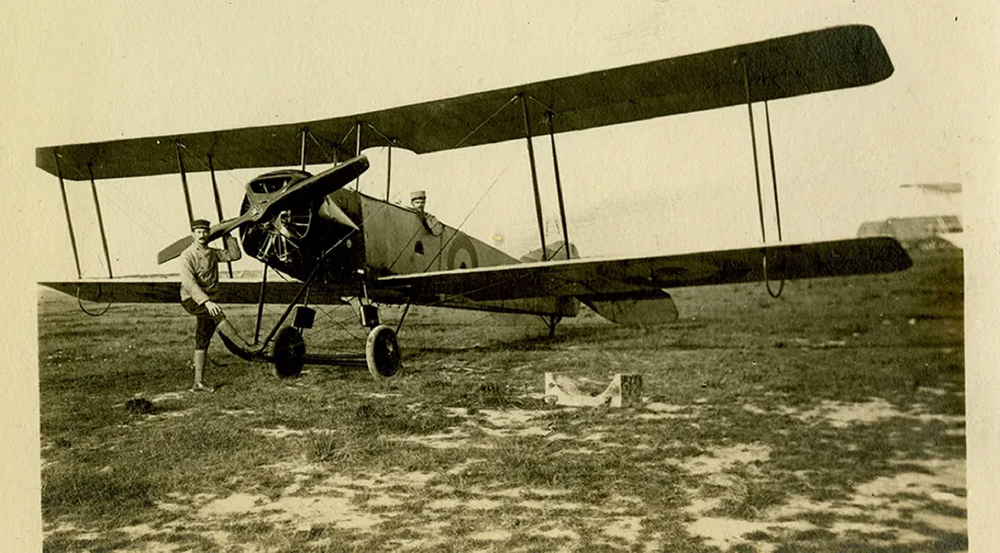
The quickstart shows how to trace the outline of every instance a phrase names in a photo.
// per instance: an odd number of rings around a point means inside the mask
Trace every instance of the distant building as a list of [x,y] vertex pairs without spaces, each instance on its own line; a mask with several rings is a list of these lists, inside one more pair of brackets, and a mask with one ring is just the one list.
[[963,230],[959,216],[949,215],[944,216],[927,216],[892,218],[880,221],[863,222],[860,226],[857,233],[857,237],[889,236],[897,239],[906,249],[919,249],[923,250],[961,247],[960,236]]
[[[895,238],[908,250],[962,249],[964,242],[961,198],[962,184],[954,182],[903,184],[901,188],[910,190],[906,204],[911,216],[889,218],[881,221],[863,222],[858,230],[857,237],[887,236]],[[911,212],[915,207],[920,208],[920,215]],[[939,215],[946,212],[950,215]]]

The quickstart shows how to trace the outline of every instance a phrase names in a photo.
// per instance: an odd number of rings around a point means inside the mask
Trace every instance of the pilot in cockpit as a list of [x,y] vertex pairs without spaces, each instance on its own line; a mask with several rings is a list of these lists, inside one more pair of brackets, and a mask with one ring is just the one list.
[[414,210],[426,229],[431,235],[438,236],[442,234],[444,228],[442,224],[438,222],[434,216],[425,211],[426,203],[426,192],[422,190],[418,190],[411,193],[411,205]]
[[422,190],[418,190],[411,193],[411,204],[414,210],[419,214],[423,215],[425,210],[426,202],[426,192]]

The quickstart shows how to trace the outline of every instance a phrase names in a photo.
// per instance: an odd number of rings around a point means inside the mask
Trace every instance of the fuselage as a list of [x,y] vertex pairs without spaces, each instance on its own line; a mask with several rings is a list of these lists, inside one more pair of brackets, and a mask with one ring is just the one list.
[[[431,215],[384,201],[344,187],[308,205],[296,205],[266,220],[242,227],[243,247],[247,254],[296,279],[305,281],[318,266],[320,272],[314,282],[337,286],[351,294],[389,303],[399,303],[415,299],[425,304],[505,312],[546,314],[568,316],[576,314],[576,303],[568,298],[535,298],[489,302],[472,301],[460,296],[415,298],[401,298],[377,287],[376,280],[381,276],[467,269],[478,267],[518,264],[519,260],[437,220]],[[271,202],[290,186],[310,176],[306,171],[283,170],[261,175],[248,183],[241,214],[259,205]]]
[[[247,254],[288,275],[305,280],[325,253],[324,281],[333,282],[356,281],[360,274],[375,277],[393,274],[405,274],[519,263],[517,259],[438,221],[431,215],[374,198],[344,187],[309,205],[297,205],[255,225],[244,227],[242,237]],[[248,183],[241,214],[257,204],[270,201],[296,182],[310,176],[302,171],[284,170],[261,175]]]

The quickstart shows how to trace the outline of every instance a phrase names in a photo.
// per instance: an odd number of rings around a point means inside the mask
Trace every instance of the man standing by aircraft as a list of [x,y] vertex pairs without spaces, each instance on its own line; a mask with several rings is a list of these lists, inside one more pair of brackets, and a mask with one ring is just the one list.
[[229,235],[224,236],[225,249],[209,248],[210,222],[204,219],[195,219],[191,224],[193,242],[180,256],[181,260],[180,275],[181,287],[180,292],[181,304],[188,313],[196,317],[195,346],[193,357],[194,379],[192,391],[214,391],[214,387],[206,386],[202,381],[207,358],[207,348],[216,329],[250,355],[257,352],[241,337],[226,318],[221,307],[213,300],[218,287],[218,262],[235,261],[241,259],[241,251],[236,239]]

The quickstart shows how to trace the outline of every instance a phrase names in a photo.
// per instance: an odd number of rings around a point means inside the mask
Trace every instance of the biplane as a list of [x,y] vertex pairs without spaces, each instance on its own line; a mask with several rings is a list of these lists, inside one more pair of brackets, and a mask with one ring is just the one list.
[[[894,68],[876,30],[863,24],[823,29],[693,54],[410,105],[307,122],[37,148],[36,165],[59,178],[78,274],[76,281],[40,283],[86,301],[179,303],[179,280],[113,276],[95,180],[180,174],[190,221],[193,217],[186,174],[197,171],[210,172],[219,222],[211,228],[211,240],[238,231],[244,252],[263,263],[264,272],[258,279],[222,279],[217,302],[258,304],[257,330],[264,304],[284,304],[281,317],[262,340],[268,347],[257,357],[273,364],[279,376],[298,376],[304,364],[345,362],[344,356],[308,355],[302,333],[313,326],[313,306],[360,302],[359,321],[368,332],[364,363],[376,378],[390,377],[399,370],[401,355],[396,335],[406,310],[395,327],[379,322],[380,305],[421,305],[542,316],[553,333],[560,319],[577,315],[581,302],[608,320],[622,324],[664,323],[679,316],[668,289],[678,287],[755,282],[771,281],[900,271],[912,263],[896,239],[877,237],[802,243],[782,243],[773,154],[770,159],[779,241],[767,242],[753,105],[787,98],[873,84],[890,77]],[[747,105],[761,227],[760,247],[668,255],[583,259],[569,240],[555,140],[560,134],[660,117],[742,105]],[[387,146],[389,168],[394,147],[424,154],[514,140],[526,140],[541,249],[520,260],[418,210],[390,203],[390,179],[383,200],[349,186],[370,166],[364,149]],[[90,181],[109,277],[82,278],[79,260],[63,181]],[[563,235],[550,242],[545,235],[533,143],[546,134],[550,144]],[[215,177],[217,168],[279,168],[247,182],[239,216],[224,220]],[[178,256],[191,239],[186,237],[159,252],[160,264]],[[287,281],[267,282],[268,268],[290,277]],[[326,167],[314,174],[305,170],[310,166]]]

